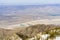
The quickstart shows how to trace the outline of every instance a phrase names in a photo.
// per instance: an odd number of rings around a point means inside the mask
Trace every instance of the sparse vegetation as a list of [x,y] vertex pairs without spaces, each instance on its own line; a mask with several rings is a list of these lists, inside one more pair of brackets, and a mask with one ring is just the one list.
[[[55,37],[60,35],[60,26],[57,26],[57,25],[44,25],[44,24],[33,25],[25,28],[27,28],[21,29],[21,28],[13,29],[13,30],[2,29],[2,28],[0,29],[0,40],[20,40],[22,38],[22,40],[29,40],[29,39],[33,38],[33,40],[39,40],[41,36],[40,35],[42,35],[42,34],[49,34],[50,36],[46,39],[47,40],[55,38]],[[42,34],[39,34],[39,33],[42,33]],[[18,32],[17,32],[18,31]],[[39,34],[39,35],[38,34]],[[36,37],[36,38],[35,37]],[[35,38],[35,39],[34,38]]]

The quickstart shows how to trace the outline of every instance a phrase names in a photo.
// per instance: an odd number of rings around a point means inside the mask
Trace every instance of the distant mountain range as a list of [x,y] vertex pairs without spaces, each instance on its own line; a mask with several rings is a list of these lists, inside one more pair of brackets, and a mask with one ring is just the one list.
[[[35,8],[48,6],[57,6],[58,7],[59,6],[60,8],[60,4],[48,4],[44,5],[0,5],[0,10],[6,10],[11,9],[9,10],[15,10],[20,9],[18,10],[23,9],[30,8],[34,8],[35,6]],[[13,8],[14,9],[12,9],[12,8]]]

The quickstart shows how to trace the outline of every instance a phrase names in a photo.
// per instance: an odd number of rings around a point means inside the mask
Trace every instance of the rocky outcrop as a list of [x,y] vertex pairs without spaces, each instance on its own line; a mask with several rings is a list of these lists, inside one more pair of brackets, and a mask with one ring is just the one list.
[[2,29],[1,27],[0,32],[0,40],[39,40],[41,38],[43,37],[42,36],[45,36],[45,37],[42,38],[44,38],[47,36],[45,35],[48,34],[49,34],[49,37],[47,38],[51,38],[51,35],[53,37],[57,35],[60,35],[60,26],[54,25],[50,25],[38,24],[39,25],[34,25],[24,28],[16,28],[12,30],[13,29]]
[[[36,35],[40,33],[45,34],[49,34],[50,30],[51,30],[54,29],[56,30],[56,28],[60,28],[60,26],[54,25],[48,25],[40,24],[42,25],[39,24],[37,25],[30,26],[26,28],[22,31],[17,33],[18,36],[22,38],[24,39],[22,40],[29,38],[35,37]],[[54,31],[55,30],[53,30],[52,34]],[[57,33],[58,33],[58,32],[57,31]],[[55,34],[55,33],[54,32],[54,34]]]
[[8,29],[4,29],[0,28],[0,40],[21,40],[21,38],[17,35],[15,34],[17,33],[13,32],[13,30]]

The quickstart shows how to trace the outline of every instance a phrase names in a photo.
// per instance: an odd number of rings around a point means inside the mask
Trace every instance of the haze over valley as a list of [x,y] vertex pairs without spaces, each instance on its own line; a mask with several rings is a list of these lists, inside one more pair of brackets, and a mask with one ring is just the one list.
[[[50,21],[53,22],[50,20],[57,21],[52,23],[55,24],[53,23],[58,24],[60,24],[60,4],[50,4],[46,5],[0,5],[0,27],[8,27],[12,25],[19,24],[27,22],[31,21],[29,22],[39,20],[46,20],[44,21],[43,21],[40,23],[45,22],[48,20],[49,22],[47,24],[51,23],[50,22]],[[43,24],[44,24],[45,23],[43,23]]]

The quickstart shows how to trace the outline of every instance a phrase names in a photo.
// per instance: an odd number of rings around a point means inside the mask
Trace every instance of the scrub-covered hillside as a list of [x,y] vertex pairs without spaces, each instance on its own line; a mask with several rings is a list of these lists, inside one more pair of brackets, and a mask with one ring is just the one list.
[[[36,25],[32,25],[28,27],[24,28],[20,28],[10,29],[2,29],[1,27],[0,32],[0,40],[41,40],[39,39],[43,40],[41,39],[46,40],[51,40],[55,38],[55,37],[60,35],[60,26],[56,25],[46,25],[42,24],[38,24]],[[48,36],[45,38],[41,36],[43,35],[47,36],[46,35]]]

